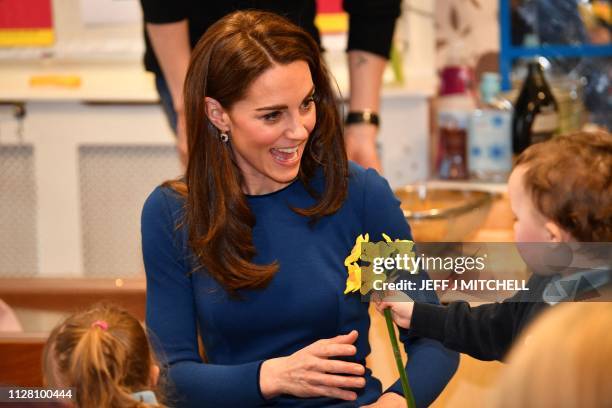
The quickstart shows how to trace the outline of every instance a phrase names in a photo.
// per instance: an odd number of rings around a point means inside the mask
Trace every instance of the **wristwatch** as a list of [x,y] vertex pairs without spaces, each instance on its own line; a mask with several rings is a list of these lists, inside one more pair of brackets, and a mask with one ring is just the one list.
[[380,122],[379,115],[371,110],[366,109],[361,111],[350,111],[347,115],[346,119],[345,124],[349,125],[352,124],[365,123],[372,124],[379,127]]

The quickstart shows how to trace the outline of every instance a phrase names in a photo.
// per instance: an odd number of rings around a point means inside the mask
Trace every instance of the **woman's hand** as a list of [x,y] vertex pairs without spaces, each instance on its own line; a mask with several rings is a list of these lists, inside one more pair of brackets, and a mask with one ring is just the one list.
[[346,389],[349,388],[361,388],[365,386],[365,380],[363,376],[365,369],[361,364],[332,359],[330,357],[350,356],[355,355],[357,350],[353,344],[358,336],[358,332],[354,330],[348,334],[337,336],[333,338],[319,340],[287,357],[276,358],[264,361],[261,367],[260,376],[260,388],[263,395],[267,399],[283,394],[288,394],[300,397],[327,397],[345,400],[354,400],[358,397],[355,392]]
[[390,308],[393,321],[399,326],[406,329],[410,328],[411,320],[414,306],[414,302],[406,295],[400,292],[394,294],[391,298],[395,301],[388,301],[382,300],[378,297],[373,298],[375,306],[378,312],[382,314],[386,308]]
[[398,394],[392,392],[388,392],[381,395],[381,397],[375,402],[371,404],[361,407],[364,408],[406,408],[406,401],[403,397]]

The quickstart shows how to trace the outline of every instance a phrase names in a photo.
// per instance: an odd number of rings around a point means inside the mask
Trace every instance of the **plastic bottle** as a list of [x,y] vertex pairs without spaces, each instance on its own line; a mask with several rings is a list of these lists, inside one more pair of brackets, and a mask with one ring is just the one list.
[[481,98],[481,107],[472,113],[470,120],[468,139],[468,159],[470,176],[479,180],[497,182],[506,180],[512,166],[512,115],[513,111],[511,103],[507,100],[500,97],[500,76],[496,73],[483,73],[480,86]]
[[437,100],[437,127],[438,142],[436,160],[436,171],[439,178],[446,179],[468,179],[467,146],[467,137],[470,115],[477,106],[471,88],[472,72],[461,57],[462,48],[460,43],[451,48],[449,63],[442,69],[441,77],[440,95]]

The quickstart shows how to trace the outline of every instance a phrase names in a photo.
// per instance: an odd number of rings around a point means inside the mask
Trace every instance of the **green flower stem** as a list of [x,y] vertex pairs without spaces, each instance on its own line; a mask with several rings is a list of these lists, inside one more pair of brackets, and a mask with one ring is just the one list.
[[384,312],[385,319],[391,342],[396,364],[399,372],[401,384],[408,408],[416,408],[416,405],[412,391],[410,387],[400,352],[390,309],[385,307]]

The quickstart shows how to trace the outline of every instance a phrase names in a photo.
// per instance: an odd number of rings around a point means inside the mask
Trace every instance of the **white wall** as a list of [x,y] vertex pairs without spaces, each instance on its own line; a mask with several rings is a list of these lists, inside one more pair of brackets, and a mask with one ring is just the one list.
[[450,45],[459,40],[469,64],[476,64],[478,57],[487,51],[499,51],[499,24],[498,11],[499,1],[495,0],[435,0],[436,49],[436,64],[439,69],[447,61]]

